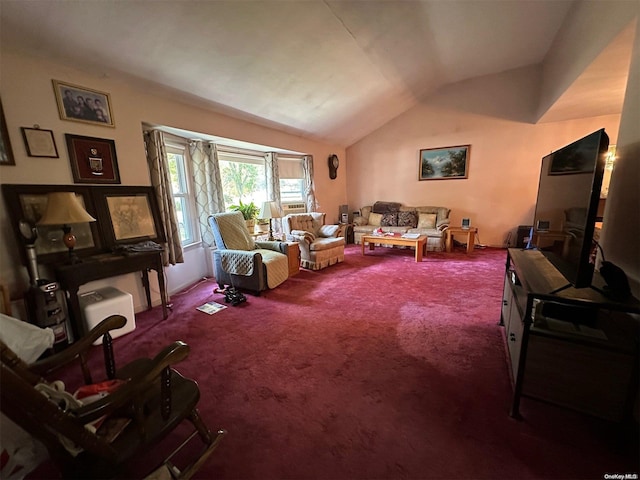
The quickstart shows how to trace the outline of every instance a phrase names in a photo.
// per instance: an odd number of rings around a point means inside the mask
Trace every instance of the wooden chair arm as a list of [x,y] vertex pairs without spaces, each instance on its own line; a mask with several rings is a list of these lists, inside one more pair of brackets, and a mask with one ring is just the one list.
[[104,415],[108,415],[126,405],[130,405],[132,400],[149,390],[155,383],[160,381],[160,377],[170,366],[180,362],[189,355],[190,348],[185,342],[177,341],[165,348],[151,360],[134,362],[131,376],[125,379],[127,383],[121,386],[113,392],[101,399],[73,410],[74,415],[84,423],[88,423],[99,418]]
[[84,357],[96,340],[112,330],[124,327],[127,321],[126,317],[119,315],[112,315],[103,320],[97,325],[86,335],[75,342],[64,350],[56,354],[34,363],[29,366],[31,371],[40,375],[44,376],[60,368],[79,357],[84,366]]

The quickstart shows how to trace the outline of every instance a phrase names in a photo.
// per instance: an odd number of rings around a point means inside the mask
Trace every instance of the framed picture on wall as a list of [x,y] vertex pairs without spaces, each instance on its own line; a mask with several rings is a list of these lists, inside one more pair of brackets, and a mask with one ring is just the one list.
[[120,184],[120,179],[114,140],[68,134],[65,135],[74,181],[76,183],[87,183]]
[[463,179],[468,177],[470,145],[464,145],[462,146],[445,147],[420,150],[419,167],[419,180],[459,179]]
[[114,127],[115,125],[113,117],[110,94],[56,80],[52,80],[60,118],[66,120],[87,123],[105,126]]
[[[37,237],[34,245],[39,263],[47,264],[63,262],[68,256],[68,249],[62,241],[63,232],[62,225],[36,225],[45,212],[48,199],[47,194],[55,192],[74,192],[80,203],[91,216],[96,217],[97,212],[90,189],[86,186],[68,185],[34,185],[2,184],[2,192],[6,203],[9,216],[18,244],[23,242],[18,229],[19,222],[23,220],[36,227]],[[81,257],[101,252],[101,234],[97,222],[73,224],[73,231],[77,241],[74,251]],[[26,266],[25,249],[20,248],[22,260]]]
[[4,114],[1,99],[0,101],[0,165],[15,165],[15,161],[9,138],[8,131]]
[[52,129],[50,130],[36,128],[21,127],[23,137],[28,156],[33,157],[59,158],[59,157]]
[[151,241],[161,243],[165,241],[164,231],[161,223],[159,210],[153,187],[137,186],[124,186],[110,188],[104,187],[93,191],[95,203],[98,207],[99,221],[103,228],[106,243],[109,247],[124,244]]

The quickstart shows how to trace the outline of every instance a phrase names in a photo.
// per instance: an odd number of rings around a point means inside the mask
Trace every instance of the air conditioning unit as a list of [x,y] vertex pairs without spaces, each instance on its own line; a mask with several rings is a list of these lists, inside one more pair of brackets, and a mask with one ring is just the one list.
[[283,211],[283,215],[291,214],[296,213],[305,213],[306,211],[306,207],[304,203],[289,203],[287,204],[283,204],[282,207]]

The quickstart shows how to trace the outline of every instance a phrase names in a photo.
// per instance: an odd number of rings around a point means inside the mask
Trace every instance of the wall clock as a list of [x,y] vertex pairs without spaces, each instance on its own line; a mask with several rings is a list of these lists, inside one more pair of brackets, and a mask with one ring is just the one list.
[[331,179],[335,179],[337,176],[337,170],[339,166],[339,160],[337,156],[338,155],[333,154],[328,157],[329,174]]

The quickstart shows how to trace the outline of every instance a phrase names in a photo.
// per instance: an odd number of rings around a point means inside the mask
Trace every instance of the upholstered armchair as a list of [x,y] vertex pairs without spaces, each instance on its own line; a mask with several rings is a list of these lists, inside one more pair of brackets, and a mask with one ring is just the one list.
[[311,212],[312,213],[289,214],[283,218],[283,229],[287,240],[297,242],[300,249],[302,267],[313,270],[319,270],[334,264],[344,261],[344,249],[345,239],[340,235],[342,231],[340,225],[325,225],[325,213]]
[[229,285],[238,288],[252,291],[257,295],[268,288],[273,289],[285,281],[288,277],[288,269],[287,244],[283,242],[271,241],[256,242],[248,232],[244,218],[241,212],[230,212],[210,215],[208,221],[214,235],[216,247],[214,251],[214,274],[221,289]]

